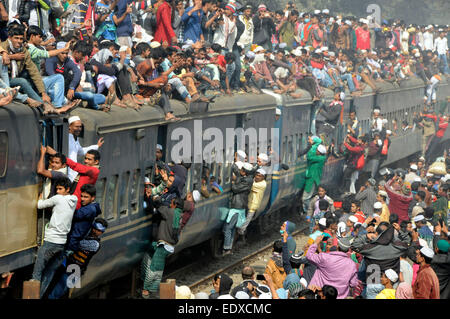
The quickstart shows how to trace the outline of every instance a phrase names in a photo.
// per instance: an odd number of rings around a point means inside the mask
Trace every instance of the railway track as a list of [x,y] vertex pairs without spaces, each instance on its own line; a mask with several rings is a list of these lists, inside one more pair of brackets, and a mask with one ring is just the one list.
[[[272,242],[249,254],[243,258],[233,262],[203,277],[191,284],[189,286],[192,292],[195,293],[200,291],[204,291],[204,286],[211,286],[211,281],[215,275],[222,273],[234,273],[238,272],[240,276],[241,269],[246,265],[250,265],[254,262],[263,259],[266,255],[270,254],[272,250],[273,242]],[[297,238],[302,237],[306,237],[304,231],[309,228],[305,223],[301,228],[296,231],[292,235],[292,237]]]

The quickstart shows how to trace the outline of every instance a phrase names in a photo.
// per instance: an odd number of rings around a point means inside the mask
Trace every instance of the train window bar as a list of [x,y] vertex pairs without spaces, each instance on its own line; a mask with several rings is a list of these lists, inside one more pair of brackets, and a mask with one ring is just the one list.
[[116,213],[115,215],[117,204],[117,203],[118,181],[119,177],[118,175],[112,175],[108,180],[108,181],[106,185],[105,206],[104,212],[105,216],[105,219],[110,220],[114,220],[116,217]]
[[5,131],[0,131],[0,178],[4,177],[6,175],[8,160],[8,150],[9,146],[8,133]]
[[138,212],[139,204],[140,187],[143,182],[142,180],[141,182],[141,170],[139,169],[135,169],[134,171],[133,178],[133,182],[132,186],[130,190],[130,196],[131,200],[130,203],[131,213],[134,214]]
[[129,187],[130,175],[130,171],[127,171],[122,174],[122,178],[120,182],[121,186],[120,188],[119,199],[119,215],[120,217],[124,217],[128,215],[128,199]]

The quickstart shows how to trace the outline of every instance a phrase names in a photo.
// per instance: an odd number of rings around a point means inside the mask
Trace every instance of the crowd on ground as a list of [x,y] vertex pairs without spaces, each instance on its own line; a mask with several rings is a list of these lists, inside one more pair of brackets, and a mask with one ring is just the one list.
[[[429,153],[433,136],[427,136],[425,152],[417,158],[411,158],[407,169],[398,168],[394,170],[387,168],[368,172],[367,177],[358,192],[348,192],[334,199],[327,195],[327,188],[320,183],[327,150],[320,138],[314,135],[306,155],[307,161],[304,192],[312,194],[303,198],[303,208],[300,212],[309,226],[307,244],[298,250],[296,240],[291,236],[298,226],[287,219],[280,227],[280,239],[274,242],[272,255],[263,274],[257,274],[251,266],[242,268],[242,282],[234,283],[231,277],[224,273],[214,276],[211,293],[201,292],[194,295],[187,286],[176,287],[176,299],[450,299],[450,233],[448,229],[450,219],[448,198],[450,187],[450,152],[442,149]],[[361,144],[361,138],[352,141],[351,134],[345,144],[348,150],[358,147],[350,143]],[[379,133],[374,130],[372,143],[382,148],[384,137],[378,145]],[[239,195],[235,183],[232,201]],[[248,200],[248,214],[252,211]],[[257,184],[256,175],[252,185]],[[435,154],[444,156],[435,158]]]
[[443,74],[448,74],[448,26],[408,24],[399,19],[376,22],[374,16],[363,18],[333,14],[327,9],[302,12],[290,1],[283,10],[270,11],[266,6],[214,0],[164,1],[101,0],[97,1],[81,0],[27,0],[15,1],[1,0],[0,5],[1,19],[0,23],[1,87],[3,95],[0,104],[5,105],[14,100],[36,107],[43,107],[44,113],[63,113],[80,106],[107,111],[114,105],[124,108],[138,109],[145,104],[162,106],[166,120],[175,121],[169,99],[176,99],[188,103],[199,101],[212,102],[217,95],[251,92],[260,94],[262,89],[288,94],[295,98],[303,96],[297,89],[307,90],[313,101],[320,101],[324,95],[324,88],[359,96],[368,85],[374,93],[379,90],[377,83],[385,82],[398,83],[408,78],[419,77],[427,85],[423,97],[429,105],[436,101],[436,88]]
[[[402,21],[384,21],[378,26],[374,20],[330,15],[328,10],[300,13],[291,2],[283,11],[270,12],[265,5],[253,6],[207,0],[191,3],[114,0],[88,1],[23,1],[0,1],[3,25],[0,33],[5,41],[0,43],[2,106],[14,99],[34,107],[43,107],[44,113],[65,113],[80,105],[109,112],[111,105],[137,109],[146,104],[162,106],[167,120],[176,121],[169,99],[178,99],[187,103],[198,101],[211,102],[217,94],[260,93],[266,89],[300,98],[297,88],[305,89],[317,103],[317,114],[307,148],[299,153],[307,162],[302,195],[303,213],[310,226],[310,240],[303,252],[297,251],[291,234],[296,225],[288,221],[281,226],[282,239],[274,244],[273,257],[267,267],[264,284],[257,284],[252,269],[243,269],[243,283],[230,294],[232,283],[225,273],[214,279],[215,292],[210,297],[296,298],[397,297],[431,298],[448,296],[449,261],[448,256],[448,166],[450,159],[441,142],[448,125],[447,108],[436,111],[436,88],[442,74],[447,74],[447,26],[408,26]],[[48,146],[42,147],[37,172],[46,178],[38,209],[52,209],[35,264],[31,280],[40,282],[41,297],[60,298],[67,293],[67,267],[77,265],[84,273],[91,258],[100,248],[100,236],[108,226],[95,199],[95,186],[99,173],[101,139],[94,145],[82,148],[78,140],[82,127],[80,118],[72,115],[69,119],[69,149],[67,157]],[[167,256],[173,253],[182,229],[192,215],[199,198],[222,193],[221,181],[204,168],[201,181],[191,193],[184,190],[190,162],[163,163],[163,146],[157,145],[154,175],[145,179],[144,207],[156,224],[153,244],[142,260],[143,299],[158,291]],[[413,123],[402,122],[401,127],[382,118],[380,108],[374,108],[370,133],[363,135],[354,109],[345,124],[343,118],[343,102],[346,89],[353,95],[361,94],[367,84],[376,93],[376,82],[397,82],[416,75],[426,83],[423,111],[414,115]],[[262,201],[271,164],[278,161],[274,152],[260,153],[256,164],[251,164],[244,150],[237,150],[232,169],[232,194],[229,206],[220,208],[224,237],[223,256],[231,254],[236,231],[244,240],[246,231]],[[379,169],[387,157],[391,136],[403,134],[409,130],[423,130],[423,156],[411,161],[408,171]],[[321,182],[323,167],[329,156],[345,158],[344,175],[346,195],[341,201],[330,198]],[[348,134],[342,145],[335,145],[333,138],[337,124],[346,125]],[[323,88],[334,89],[334,99],[328,106],[323,103]],[[84,164],[77,163],[77,156],[84,156]],[[356,192],[357,181],[365,185]],[[44,165],[46,153],[49,157],[49,166]]]

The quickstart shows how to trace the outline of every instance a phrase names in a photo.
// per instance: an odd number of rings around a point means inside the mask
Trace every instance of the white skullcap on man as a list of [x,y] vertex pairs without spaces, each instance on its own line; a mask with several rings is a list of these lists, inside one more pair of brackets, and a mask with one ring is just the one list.
[[244,161],[247,156],[245,152],[241,150],[238,150],[237,152],[237,156],[240,161]]
[[412,164],[410,167],[410,169],[415,171],[415,170],[419,169],[418,168],[416,164]]
[[281,111],[279,108],[276,108],[276,113],[275,111],[276,115],[281,116],[282,112]]
[[329,14],[329,10],[328,9],[324,9],[323,8],[322,13],[327,14]]
[[319,224],[326,227],[326,218],[322,217],[324,218],[320,218],[319,220]]
[[150,47],[153,49],[157,48],[161,46],[161,43],[156,41],[152,41],[150,44]]
[[425,219],[424,215],[420,214],[418,215],[413,218],[413,220],[415,223],[421,221]]
[[268,155],[264,153],[260,153],[258,156],[258,158],[264,162],[268,162],[269,160],[269,159]]
[[398,274],[392,269],[388,269],[384,272],[386,276],[391,282],[395,283],[398,279]]
[[250,163],[246,162],[243,164],[243,169],[249,172],[250,171],[254,168],[253,167]]
[[156,148],[157,150],[161,150],[162,152],[163,149],[162,145],[158,144],[157,144]]
[[194,202],[198,202],[200,200],[201,196],[200,192],[198,190],[194,190],[192,193],[192,196],[194,200]]
[[420,250],[421,253],[427,257],[432,259],[434,257],[434,253],[432,249],[428,247],[422,247]]
[[324,154],[326,154],[326,147],[324,145],[320,144],[317,149],[319,152],[319,153]]
[[71,116],[68,120],[69,125],[76,121],[81,121],[80,117],[78,116]]
[[382,209],[382,203],[380,202],[375,202],[374,205],[374,209]]
[[316,9],[315,11],[314,9],[314,14],[320,14],[321,12],[321,11]]
[[352,215],[353,216],[351,216],[347,219],[353,223],[357,223],[358,221],[357,217],[356,217]]
[[266,175],[266,171],[263,169],[261,168],[257,170],[256,173],[258,173],[265,176]]
[[386,191],[382,190],[380,190],[379,189],[378,194],[384,197],[387,197],[388,196]]

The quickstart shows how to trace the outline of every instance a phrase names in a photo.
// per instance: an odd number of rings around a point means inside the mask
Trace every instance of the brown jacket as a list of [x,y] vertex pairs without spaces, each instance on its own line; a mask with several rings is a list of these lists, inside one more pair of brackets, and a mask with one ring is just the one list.
[[413,285],[413,293],[414,299],[440,299],[440,292],[439,281],[433,269],[428,264],[423,267],[421,266],[418,271],[416,280]]
[[277,266],[274,260],[270,259],[266,266],[265,273],[270,275],[271,276],[276,289],[283,288],[283,282],[285,279],[287,275],[283,267],[281,266],[282,267]]
[[[24,60],[18,61],[17,60],[18,72],[19,75],[25,68],[27,70],[31,79],[35,85],[37,89],[39,94],[45,93],[45,87],[40,73],[34,62],[31,60],[31,56],[27,48],[23,47],[23,52],[25,56]],[[9,43],[6,39],[6,41],[0,43],[0,54],[4,51],[9,51]],[[8,72],[10,75],[11,69],[11,63],[8,66]]]

